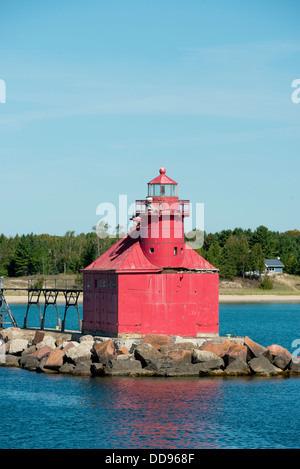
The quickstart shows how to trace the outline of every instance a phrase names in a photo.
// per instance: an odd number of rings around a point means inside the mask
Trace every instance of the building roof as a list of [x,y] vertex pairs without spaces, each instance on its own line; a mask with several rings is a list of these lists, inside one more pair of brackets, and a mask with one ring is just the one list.
[[283,263],[278,259],[265,259],[265,263],[266,267],[285,267]]
[[138,241],[138,233],[134,230],[116,243],[93,262],[83,270],[117,271],[115,272],[124,271],[149,271],[156,272],[161,270],[161,269],[149,262],[147,258],[145,257]]
[[[164,269],[153,264],[147,259],[142,250],[139,241],[138,233],[135,228],[133,231],[116,243],[104,253],[88,266],[83,271],[112,271],[120,273],[133,272],[141,273],[142,272],[160,272]],[[185,245],[185,256],[184,261],[180,268],[190,270],[219,271],[209,263],[206,260],[187,245]]]
[[176,184],[177,186],[177,182],[176,182],[170,178],[165,174],[166,172],[165,168],[160,168],[159,173],[160,171],[160,175],[155,178],[156,179],[151,180],[148,184]]

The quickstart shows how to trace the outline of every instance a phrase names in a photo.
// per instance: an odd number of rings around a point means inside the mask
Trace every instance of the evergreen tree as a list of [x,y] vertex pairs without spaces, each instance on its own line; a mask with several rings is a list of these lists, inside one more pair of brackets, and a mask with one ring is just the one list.
[[264,253],[262,247],[260,243],[255,243],[252,247],[250,253],[248,267],[250,271],[262,273],[265,269],[265,258]]

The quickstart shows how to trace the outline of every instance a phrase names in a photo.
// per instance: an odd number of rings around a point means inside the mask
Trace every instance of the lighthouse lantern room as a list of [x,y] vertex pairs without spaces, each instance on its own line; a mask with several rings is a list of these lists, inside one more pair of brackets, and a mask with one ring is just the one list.
[[186,200],[178,200],[178,184],[167,176],[165,168],[161,168],[157,177],[148,183],[148,194],[145,200],[136,200],[136,215],[132,218],[136,223],[136,228],[83,270],[83,322],[82,327],[84,332],[113,337],[142,337],[149,333],[195,337],[218,335],[219,299],[219,271],[184,242],[184,218],[189,216],[190,203]]

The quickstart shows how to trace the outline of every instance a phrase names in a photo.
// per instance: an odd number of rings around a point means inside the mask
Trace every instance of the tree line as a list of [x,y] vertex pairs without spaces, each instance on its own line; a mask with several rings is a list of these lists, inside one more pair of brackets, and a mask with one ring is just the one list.
[[[75,274],[91,263],[123,236],[117,226],[114,236],[99,237],[95,229],[86,234],[83,233],[76,235],[74,231],[69,231],[63,236],[44,234],[39,235],[33,234],[19,235],[7,237],[3,234],[0,235],[0,276],[14,277],[39,274],[44,275]],[[204,233],[204,245],[196,251],[217,268],[219,268],[221,277],[231,279],[240,276],[244,277],[248,272],[263,271],[265,267],[265,259],[279,257],[285,266],[285,273],[300,275],[300,231],[296,230],[281,233],[268,230],[265,226],[260,226],[255,230],[236,228],[232,230],[225,230],[215,233]]]
[[283,270],[289,274],[300,275],[300,231],[296,230],[287,231],[282,233],[270,230],[264,226],[259,226],[256,230],[237,228],[233,230],[223,230],[217,233],[205,235],[203,247],[198,251],[205,259],[216,267],[220,269],[220,276],[224,278],[232,279],[238,276],[244,277],[245,275],[257,272],[261,272],[265,270],[265,259],[272,259],[279,258],[285,266]]

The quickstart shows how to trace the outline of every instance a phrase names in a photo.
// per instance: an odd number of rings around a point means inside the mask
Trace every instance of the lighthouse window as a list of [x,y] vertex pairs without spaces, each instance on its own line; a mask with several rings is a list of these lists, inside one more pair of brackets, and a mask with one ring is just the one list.
[[150,248],[149,252],[150,250],[150,253],[154,253],[154,248]]
[[103,279],[103,288],[106,288],[106,281],[107,280]]
[[91,280],[87,279],[87,288],[90,288],[90,281]]
[[174,247],[174,255],[177,255],[177,247]]
[[151,195],[155,197],[161,196],[160,195],[160,184],[154,184],[150,187],[152,187],[152,193]]
[[110,290],[111,286],[111,279],[109,279],[108,282],[108,287]]
[[171,191],[171,194],[169,194],[173,197],[176,197],[177,195],[177,185],[171,185],[170,187]]
[[117,280],[113,279],[113,288],[116,288],[116,281]]
[[102,279],[99,279],[98,285],[100,290],[102,287]]

